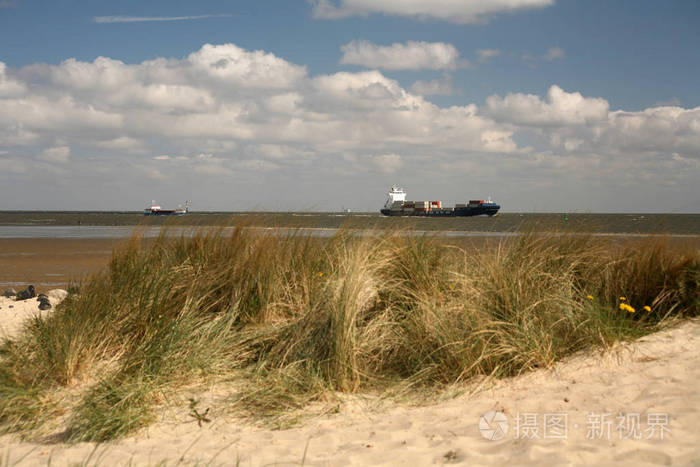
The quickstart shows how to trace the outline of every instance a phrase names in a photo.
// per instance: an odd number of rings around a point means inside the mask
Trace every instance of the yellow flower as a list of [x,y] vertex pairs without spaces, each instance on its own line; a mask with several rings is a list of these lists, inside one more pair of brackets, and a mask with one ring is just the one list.
[[453,284],[449,284],[449,286],[450,290],[454,290],[454,286]]
[[323,276],[325,274],[322,272],[318,272],[317,274],[317,278],[318,276],[319,278]]
[[595,298],[591,295],[587,295],[586,299],[587,298],[588,300],[592,300]]
[[624,303],[620,303],[619,305],[619,309],[625,311],[629,311],[627,312],[633,313],[636,311],[633,307],[629,305]]
[[648,305],[643,307],[647,312],[651,312],[651,309]]
[[622,296],[618,299],[620,299],[620,301],[626,301],[626,297]]

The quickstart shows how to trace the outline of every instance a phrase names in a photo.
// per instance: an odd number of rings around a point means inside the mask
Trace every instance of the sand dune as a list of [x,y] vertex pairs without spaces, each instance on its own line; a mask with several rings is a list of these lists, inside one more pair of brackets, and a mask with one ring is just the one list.
[[211,405],[211,423],[199,424],[187,414],[186,402],[163,411],[161,421],[129,438],[100,446],[90,443],[71,445],[21,442],[15,435],[0,437],[0,454],[4,460],[27,465],[62,465],[88,460],[101,465],[127,464],[150,465],[164,461],[168,464],[206,462],[215,465],[318,465],[430,465],[435,464],[502,465],[518,464],[557,465],[698,465],[700,459],[699,433],[700,429],[700,320],[696,319],[601,354],[579,354],[552,368],[493,383],[474,394],[463,395],[432,406],[412,407],[353,397],[338,413],[313,418],[297,428],[275,431],[252,426],[250,422],[226,414],[226,405],[216,401],[218,391],[198,395],[201,409]]
[[16,301],[12,299],[4,297],[0,297],[0,337],[13,336],[19,332],[26,321],[34,316],[40,316],[53,311],[54,307],[64,299],[67,293],[64,289],[55,289],[47,292],[52,308],[44,311],[39,310],[39,303],[36,298]]

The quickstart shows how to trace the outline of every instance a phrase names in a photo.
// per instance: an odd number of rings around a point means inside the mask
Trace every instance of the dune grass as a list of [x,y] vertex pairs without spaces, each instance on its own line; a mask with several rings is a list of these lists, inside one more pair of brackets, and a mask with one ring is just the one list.
[[193,235],[174,237],[164,234],[151,242],[136,236],[115,251],[108,269],[81,286],[79,293],[69,295],[57,312],[29,323],[21,335],[0,345],[0,430],[31,435],[46,421],[62,419],[65,439],[102,441],[122,437],[154,421],[154,408],[169,394],[197,379],[234,380],[241,389],[231,404],[250,416],[274,418],[339,393],[417,389],[434,391],[485,376],[505,377],[548,365],[581,349],[606,347],[617,341],[638,338],[680,318],[699,315],[700,253],[694,249],[671,248],[660,238],[621,243],[577,234],[527,232],[516,237],[490,241],[480,246],[399,231],[358,236],[343,230],[331,238],[319,238],[297,231],[267,232],[239,227],[200,229]]

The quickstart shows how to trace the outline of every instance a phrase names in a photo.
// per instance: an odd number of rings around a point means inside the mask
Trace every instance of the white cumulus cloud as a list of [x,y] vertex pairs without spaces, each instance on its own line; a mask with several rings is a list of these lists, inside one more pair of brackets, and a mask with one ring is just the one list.
[[[474,193],[454,188],[455,203],[467,196],[492,195],[511,209],[532,206],[531,200],[553,199],[545,194],[557,183],[568,193],[589,193],[594,182],[603,208],[619,183],[644,183],[651,203],[681,201],[696,192],[695,184],[700,177],[700,109],[670,105],[634,111],[611,109],[608,100],[552,85],[544,95],[517,93],[490,96],[482,107],[472,103],[442,107],[427,100],[427,94],[450,90],[449,74],[432,81],[416,83],[409,89],[377,70],[309,75],[305,67],[265,51],[250,51],[233,44],[207,45],[182,58],[162,57],[130,65],[104,56],[91,61],[67,60],[56,65],[38,64],[14,69],[0,62],[0,167],[0,197],[6,209],[41,208],[47,200],[33,191],[17,191],[31,182],[49,181],[57,208],[125,209],[162,196],[151,191],[168,186],[175,199],[211,199],[210,209],[236,209],[258,208],[291,209],[298,205],[337,210],[349,200],[338,200],[339,192],[366,201],[364,209],[382,201],[386,173],[400,173],[402,185],[424,185],[437,191],[468,184]],[[108,204],[109,193],[119,193],[125,204]],[[76,198],[74,188],[79,186],[85,195]],[[642,208],[630,197],[630,209]],[[337,190],[342,183],[353,190]],[[665,187],[674,188],[663,198]],[[70,205],[79,198],[83,206]],[[23,192],[20,206],[16,193]]]
[[564,50],[559,47],[551,47],[544,56],[545,60],[549,61],[553,61],[555,60],[564,58],[565,54]]
[[58,147],[54,147],[48,148],[43,151],[39,157],[44,160],[49,162],[53,162],[64,163],[68,162],[70,154],[70,148],[67,146],[60,146]]
[[449,70],[466,65],[466,61],[460,59],[458,50],[451,44],[440,42],[429,42],[409,41],[405,44],[397,43],[387,46],[377,45],[365,40],[354,40],[341,47],[343,54],[340,63],[358,65],[370,68],[376,68],[390,70],[419,70],[423,69],[436,70],[445,69]]
[[454,88],[451,76],[447,75],[444,77],[427,81],[419,80],[413,83],[411,87],[411,92],[421,95],[449,95],[456,94],[457,90]]
[[26,86],[22,83],[8,76],[6,70],[6,66],[4,62],[0,62],[0,98],[7,97],[18,96],[26,91]]
[[480,63],[484,63],[488,61],[492,58],[501,55],[501,51],[496,49],[479,49],[481,50],[477,50],[478,58],[478,62]]
[[396,154],[384,154],[382,155],[370,155],[369,159],[376,170],[378,170],[384,173],[393,173],[403,166],[403,161],[400,155]]
[[258,88],[286,88],[291,87],[306,75],[306,67],[295,65],[272,54],[261,51],[247,51],[233,44],[215,45],[206,44],[197,52],[190,54],[187,61],[194,71],[227,83],[229,85],[234,84],[241,87]]
[[527,9],[548,7],[554,4],[554,0],[442,0],[438,1],[428,0],[341,0],[337,2],[330,0],[309,0],[313,7],[313,14],[315,18],[324,19],[336,19],[359,15],[380,14],[415,17],[423,19],[437,19],[462,24],[484,21],[497,14],[514,12]]
[[607,118],[609,105],[605,99],[599,98],[586,98],[577,92],[569,93],[554,84],[549,90],[545,100],[535,95],[518,93],[508,94],[505,98],[495,95],[487,98],[483,113],[500,121],[523,125],[546,126],[557,126],[582,124],[592,121],[599,121]]

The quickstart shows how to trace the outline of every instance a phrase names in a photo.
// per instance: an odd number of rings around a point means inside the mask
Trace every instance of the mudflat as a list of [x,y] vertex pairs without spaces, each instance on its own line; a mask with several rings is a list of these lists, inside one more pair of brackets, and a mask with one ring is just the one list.
[[[32,283],[40,293],[55,288],[66,288],[69,284],[78,282],[107,267],[114,247],[126,241],[126,238],[0,238],[0,288],[4,289],[12,287],[18,290]],[[494,246],[505,239],[475,236],[468,238],[447,238],[445,242],[469,251],[475,251],[487,245]],[[677,236],[669,235],[665,240],[678,251],[688,251],[700,248],[700,236]],[[644,236],[637,237],[617,234],[609,238],[610,243],[634,242],[643,243],[649,239]]]
[[80,280],[106,267],[111,257],[113,248],[121,240],[117,239],[64,239],[34,238],[28,239],[13,238],[9,239],[0,239],[0,287],[5,288],[12,287],[18,289],[32,283],[40,292],[59,287],[65,288],[69,283]]

